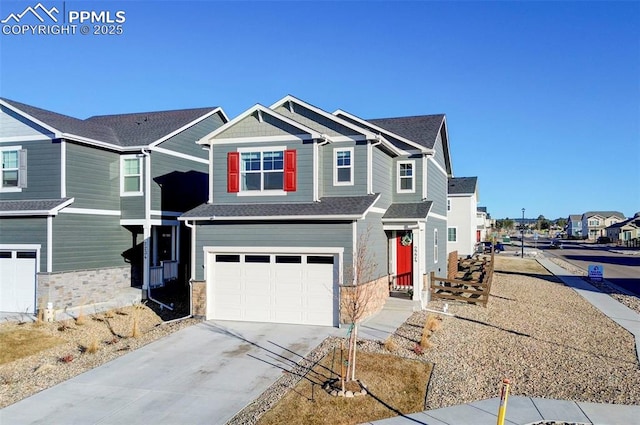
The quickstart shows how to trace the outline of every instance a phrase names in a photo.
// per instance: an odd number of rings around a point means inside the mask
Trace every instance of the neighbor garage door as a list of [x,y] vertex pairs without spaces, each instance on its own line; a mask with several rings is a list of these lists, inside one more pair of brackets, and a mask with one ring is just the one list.
[[35,313],[35,286],[36,264],[36,251],[6,250],[0,249],[0,311],[5,312],[12,312]]
[[210,253],[208,259],[209,274],[208,291],[208,318],[230,320],[324,325],[335,326],[337,316],[335,291],[337,274],[337,258],[333,255],[328,255],[261,253]]

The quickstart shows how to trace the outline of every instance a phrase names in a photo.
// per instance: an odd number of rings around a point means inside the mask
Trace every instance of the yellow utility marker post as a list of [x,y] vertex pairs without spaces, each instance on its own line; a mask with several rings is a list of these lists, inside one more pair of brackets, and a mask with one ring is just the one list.
[[510,385],[510,380],[505,378],[502,383],[501,397],[500,402],[497,421],[497,425],[504,425],[504,423],[506,412],[507,402],[509,393]]

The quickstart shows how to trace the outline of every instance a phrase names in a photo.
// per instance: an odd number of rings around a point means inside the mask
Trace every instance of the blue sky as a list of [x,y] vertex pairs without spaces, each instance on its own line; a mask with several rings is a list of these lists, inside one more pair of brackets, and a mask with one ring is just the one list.
[[[40,0],[45,7],[60,10],[126,12],[121,35],[60,35],[0,34],[0,96],[80,118],[96,115],[220,105],[231,118],[257,103],[268,105],[289,93],[328,111],[340,108],[365,118],[445,113],[447,117],[454,176],[478,176],[480,199],[494,218],[519,217],[524,206],[527,217],[545,216],[553,219],[592,210],[617,210],[629,216],[640,209],[640,2],[307,2],[107,1],[97,2]],[[4,2],[0,3],[0,20],[39,2]],[[22,23],[39,23],[26,16]]]

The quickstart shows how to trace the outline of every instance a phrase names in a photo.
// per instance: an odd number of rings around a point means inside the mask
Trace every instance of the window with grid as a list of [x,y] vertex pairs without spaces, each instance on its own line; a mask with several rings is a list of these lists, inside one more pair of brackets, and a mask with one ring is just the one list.
[[353,148],[342,148],[334,150],[334,185],[349,185],[353,184]]
[[398,162],[397,175],[397,193],[405,193],[414,192],[415,189],[414,184],[414,161],[404,161]]
[[121,167],[121,194],[125,196],[132,195],[138,195],[142,194],[142,157],[134,156],[126,156],[122,158]]
[[276,151],[242,152],[240,157],[241,167],[241,191],[250,191],[284,190],[284,151],[279,150]]

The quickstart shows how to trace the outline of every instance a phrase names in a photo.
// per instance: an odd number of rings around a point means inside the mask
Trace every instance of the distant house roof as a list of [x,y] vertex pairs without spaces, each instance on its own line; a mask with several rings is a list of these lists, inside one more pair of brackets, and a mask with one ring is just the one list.
[[621,213],[617,211],[591,211],[583,213],[583,217],[587,218],[592,217],[598,215],[606,218],[609,217],[615,216],[624,220],[626,219],[626,216],[625,216]]
[[367,119],[368,122],[388,130],[396,134],[419,144],[430,149],[433,149],[439,132],[444,122],[445,114],[436,114],[434,115],[426,115],[405,117],[389,118]]
[[487,207],[479,207],[481,206],[477,207],[477,211],[480,212],[487,213]]
[[356,219],[362,217],[367,211],[378,200],[379,194],[345,197],[322,197],[319,202],[297,203],[238,204],[203,204],[183,214],[179,219],[183,220],[245,220],[262,219],[285,220],[293,217],[303,219]]
[[458,177],[454,178],[449,178],[448,183],[448,195],[459,195],[468,194],[470,195],[476,192],[477,184],[477,177]]
[[121,147],[146,146],[208,114],[218,111],[224,114],[220,108],[214,107],[139,113],[96,116],[83,120],[32,106],[4,98],[0,98],[4,102],[69,138],[78,137]]
[[74,199],[72,198],[62,198],[58,199],[21,200],[12,200],[0,201],[0,216],[30,216],[39,215],[43,216],[48,215],[55,215],[63,208],[73,203]]
[[389,206],[382,218],[383,221],[396,220],[407,220],[425,219],[431,210],[432,205],[432,201],[422,201],[424,202],[412,203],[395,203]]
[[580,221],[582,217],[581,215],[571,214],[573,215],[569,215],[569,221]]

